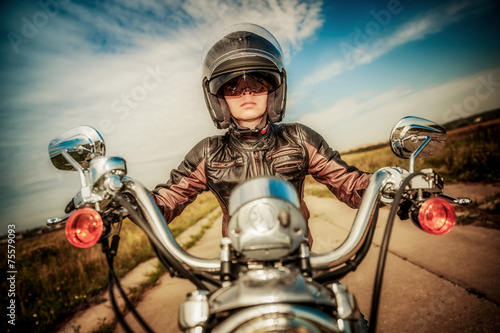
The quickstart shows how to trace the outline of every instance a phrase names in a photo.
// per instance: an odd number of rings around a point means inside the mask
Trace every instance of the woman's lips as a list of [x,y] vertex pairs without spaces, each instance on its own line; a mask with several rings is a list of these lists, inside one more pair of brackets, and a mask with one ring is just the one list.
[[243,103],[240,105],[243,107],[249,106],[253,106],[257,104],[256,103],[251,101],[247,101]]

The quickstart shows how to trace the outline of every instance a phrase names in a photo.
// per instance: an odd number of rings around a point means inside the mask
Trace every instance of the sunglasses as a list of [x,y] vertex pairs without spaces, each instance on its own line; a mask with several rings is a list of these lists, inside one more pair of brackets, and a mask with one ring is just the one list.
[[[248,74],[244,74],[231,79],[223,84],[216,93],[210,92],[215,95],[233,98],[239,98],[245,93],[249,93],[254,96],[264,95],[278,88],[282,82],[279,74],[266,72],[262,73],[258,72],[253,72]],[[209,88],[215,88],[214,86]]]

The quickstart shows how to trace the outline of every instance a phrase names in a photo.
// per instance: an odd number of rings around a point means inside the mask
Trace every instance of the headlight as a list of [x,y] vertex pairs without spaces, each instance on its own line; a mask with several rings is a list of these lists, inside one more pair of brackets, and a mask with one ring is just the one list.
[[263,203],[259,203],[250,209],[250,224],[257,232],[264,233],[271,230],[277,226],[278,220],[278,214],[275,208],[269,204]]
[[257,260],[275,260],[294,252],[304,240],[307,228],[305,220],[300,209],[300,203],[294,187],[289,183],[276,177],[261,177],[252,179],[238,186],[231,195],[229,210],[231,217],[228,228],[228,233],[234,249],[248,259]]
[[298,209],[300,209],[300,201],[297,192],[291,183],[277,177],[257,177],[249,180],[237,186],[233,191],[229,199],[229,215],[233,215],[238,210],[247,203],[263,198],[279,198],[285,200]]

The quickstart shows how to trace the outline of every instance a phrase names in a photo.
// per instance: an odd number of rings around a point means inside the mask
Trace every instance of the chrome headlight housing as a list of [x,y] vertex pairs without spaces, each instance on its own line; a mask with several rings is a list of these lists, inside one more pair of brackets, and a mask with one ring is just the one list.
[[228,233],[234,249],[249,259],[258,260],[275,260],[295,251],[306,238],[306,222],[300,207],[300,202],[296,190],[290,183],[276,177],[261,177],[252,179],[235,188],[229,200],[229,212],[231,216]]
[[212,332],[257,333],[279,333],[283,332],[298,333],[326,333],[341,332],[337,324],[333,322],[331,317],[317,309],[304,306],[288,304],[264,304],[258,306],[246,308],[234,314],[213,329]]

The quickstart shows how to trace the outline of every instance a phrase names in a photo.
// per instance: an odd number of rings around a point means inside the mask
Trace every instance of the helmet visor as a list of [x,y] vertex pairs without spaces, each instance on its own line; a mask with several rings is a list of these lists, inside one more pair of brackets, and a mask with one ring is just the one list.
[[255,71],[250,73],[242,72],[238,72],[220,76],[210,80],[208,84],[209,92],[214,95],[228,97],[241,97],[245,92],[249,92],[254,95],[260,95],[274,91],[281,85],[281,77],[278,73],[272,72]]

